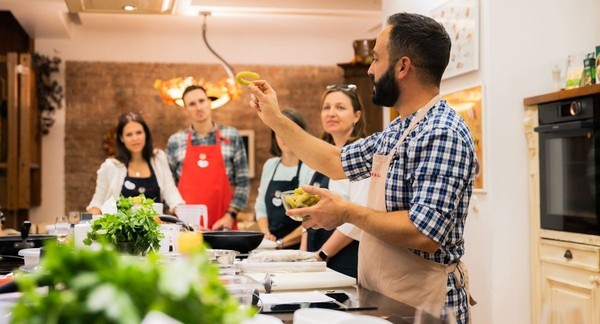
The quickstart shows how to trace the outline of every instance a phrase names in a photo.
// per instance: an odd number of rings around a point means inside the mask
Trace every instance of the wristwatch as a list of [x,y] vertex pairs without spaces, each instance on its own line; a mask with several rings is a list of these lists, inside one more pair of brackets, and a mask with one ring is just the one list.
[[319,258],[324,261],[327,262],[327,261],[329,257],[326,252],[325,252],[322,250],[321,249],[318,253]]
[[283,240],[281,239],[277,239],[276,242],[276,248],[278,249],[282,249],[283,245]]
[[228,210],[226,213],[230,215],[234,220],[237,218],[237,212],[233,210]]

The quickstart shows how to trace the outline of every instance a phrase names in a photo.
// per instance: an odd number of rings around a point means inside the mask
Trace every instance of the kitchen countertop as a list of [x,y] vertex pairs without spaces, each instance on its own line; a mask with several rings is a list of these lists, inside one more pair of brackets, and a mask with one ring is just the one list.
[[[413,324],[416,316],[420,316],[420,323],[428,323],[433,324],[442,322],[434,318],[427,314],[423,314],[413,307],[397,301],[375,292],[359,286],[355,286],[331,290],[317,290],[323,293],[336,292],[345,292],[350,298],[355,305],[367,306],[376,306],[378,309],[353,310],[349,310],[350,314],[363,315],[369,315],[383,318],[395,324]],[[287,324],[293,323],[293,312],[288,313],[267,313],[267,315],[275,316]]]

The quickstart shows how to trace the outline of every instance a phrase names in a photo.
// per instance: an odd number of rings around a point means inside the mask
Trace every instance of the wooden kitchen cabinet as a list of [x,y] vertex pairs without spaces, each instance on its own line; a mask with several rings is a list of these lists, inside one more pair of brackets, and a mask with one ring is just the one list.
[[541,291],[542,318],[544,323],[600,323],[600,247],[543,239],[540,242],[540,257]]
[[41,134],[39,124],[39,114],[36,108],[35,95],[35,83],[34,72],[32,68],[32,55],[27,53],[7,53],[7,55],[0,55],[0,103],[0,206],[6,218],[5,227],[18,228],[22,222],[28,218],[28,212],[30,207],[39,205],[41,201],[41,172],[40,168],[41,156]]
[[600,93],[600,84],[569,90],[564,90],[524,99],[525,111],[524,123],[529,155],[529,176],[530,219],[531,285],[532,324],[542,323],[547,324],[578,323],[600,324],[600,236],[542,229],[540,225],[540,175],[539,152],[539,136],[533,129],[538,126],[538,109],[539,105],[551,102],[596,95]]
[[375,132],[379,132],[383,130],[383,107],[373,104],[371,97],[372,95],[372,84],[367,72],[369,68],[369,65],[349,63],[341,63],[337,65],[342,68],[344,72],[344,82],[347,84],[355,84],[358,90],[358,94],[364,109],[363,113],[365,118],[367,136]]

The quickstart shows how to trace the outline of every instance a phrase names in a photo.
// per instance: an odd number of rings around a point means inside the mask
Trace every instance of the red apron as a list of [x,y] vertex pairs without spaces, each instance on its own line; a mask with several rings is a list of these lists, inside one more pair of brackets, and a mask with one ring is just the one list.
[[[206,228],[211,229],[214,223],[223,216],[226,212],[233,196],[233,192],[227,175],[221,151],[221,139],[219,129],[216,127],[216,145],[201,145],[193,146],[191,141],[192,135],[192,130],[188,131],[186,151],[178,186],[179,192],[187,204],[203,204],[207,206],[208,216],[208,224],[203,224]],[[233,229],[237,229],[237,223],[234,221]],[[224,138],[222,139],[228,142],[228,139]]]

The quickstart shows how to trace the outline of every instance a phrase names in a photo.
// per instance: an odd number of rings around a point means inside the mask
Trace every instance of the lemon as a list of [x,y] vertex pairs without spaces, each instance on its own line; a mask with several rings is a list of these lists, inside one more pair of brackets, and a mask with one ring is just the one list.
[[202,233],[198,232],[181,232],[178,238],[178,248],[179,252],[184,254],[193,252],[199,250],[203,243],[203,238]]

